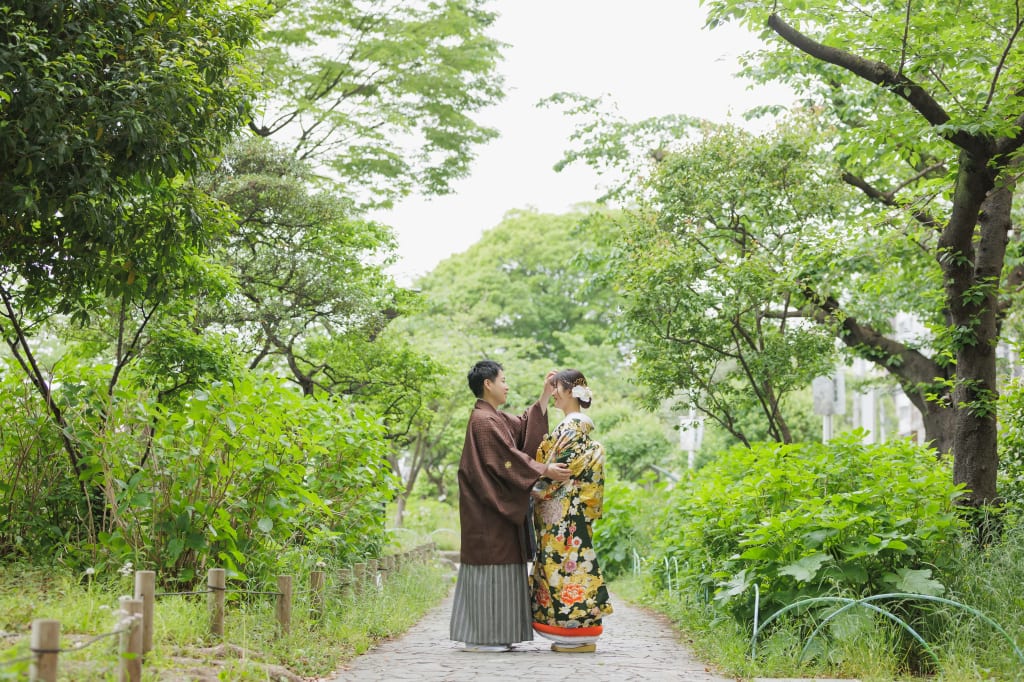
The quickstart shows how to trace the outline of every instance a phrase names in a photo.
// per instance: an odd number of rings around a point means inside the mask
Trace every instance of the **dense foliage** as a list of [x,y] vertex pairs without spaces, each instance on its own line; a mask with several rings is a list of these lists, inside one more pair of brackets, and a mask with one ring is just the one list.
[[605,499],[602,517],[594,525],[595,550],[599,558],[601,568],[606,578],[611,579],[639,571],[645,560],[650,561],[654,540],[659,534],[659,515],[651,512],[663,504],[666,495],[664,485],[660,485],[656,490],[649,480],[642,486],[633,483],[608,481],[605,488]]
[[[188,582],[208,567],[227,567],[235,577],[272,574],[284,549],[301,546],[309,554],[344,561],[376,552],[383,542],[383,508],[394,487],[385,459],[384,433],[372,417],[341,401],[303,399],[299,393],[275,381],[243,376],[231,382],[214,382],[170,407],[157,403],[153,392],[139,391],[129,381],[109,400],[96,376],[84,374],[66,388],[66,407],[84,445],[84,483],[96,494],[83,500],[64,462],[50,455],[58,437],[37,397],[19,388],[17,376],[7,372],[0,395],[7,420],[0,436],[5,457],[0,458],[1,550],[11,559],[53,554],[64,564],[80,570],[87,565],[99,570],[126,564],[159,570],[164,579]],[[103,511],[90,517],[87,505],[95,505]],[[85,521],[70,527],[66,519],[76,517]],[[106,417],[101,423],[92,418],[101,413]]]
[[[785,358],[787,347],[774,341],[779,329],[806,331],[807,322],[820,324],[853,354],[888,373],[922,414],[928,443],[954,455],[953,479],[965,485],[965,498],[976,506],[996,502],[998,380],[996,350],[1024,279],[1014,204],[1022,105],[1019,87],[1021,15],[1015,2],[919,3],[909,6],[874,2],[855,12],[836,0],[706,0],[710,27],[734,21],[760,34],[766,48],[744,58],[745,74],[759,81],[780,81],[794,88],[805,135],[786,133],[788,122],[766,135],[747,136],[675,115],[629,123],[594,100],[562,94],[553,100],[581,119],[564,160],[633,171],[614,194],[636,205],[650,199],[651,209],[636,225],[637,245],[612,265],[621,281],[641,262],[654,264],[629,284],[645,329],[639,341],[701,359],[701,370],[715,366],[742,379],[743,392],[726,382],[694,381],[692,372],[661,383],[696,392],[691,398],[712,414],[756,396],[772,421],[776,394],[789,377],[799,384],[803,363],[773,362],[766,383],[760,361]],[[654,352],[650,376],[660,380],[667,370]],[[709,329],[732,330],[701,347]],[[739,306],[715,306],[736,291]],[[788,440],[782,423],[776,424],[770,437]],[[758,353],[736,353],[743,344]]]
[[936,582],[932,567],[942,565],[961,526],[954,504],[959,490],[950,483],[947,466],[936,463],[934,452],[900,441],[879,445],[862,445],[853,433],[828,444],[759,445],[749,448],[735,448],[702,469],[692,485],[679,488],[668,498],[657,560],[667,556],[673,565],[670,570],[656,564],[655,572],[667,581],[676,569],[691,589],[711,588],[718,603],[740,618],[750,619],[754,602],[753,584],[759,585],[761,607],[765,615],[800,598],[829,594],[861,596],[893,590],[940,595],[944,588]]
[[474,115],[503,96],[503,81],[497,70],[502,45],[486,33],[495,19],[485,0],[407,0],[399,3],[382,0],[290,0],[274,3],[275,13],[262,35],[264,42],[255,56],[268,92],[259,115],[249,126],[256,133],[289,145],[295,157],[329,170],[350,197],[357,197],[361,203],[390,203],[394,198],[416,191],[429,194],[450,192],[452,181],[468,173],[474,147],[495,137],[497,132],[473,119]]
[[[821,596],[855,598],[898,592],[944,597],[975,608],[1014,632],[1020,631],[1001,606],[1015,583],[998,586],[992,576],[1016,575],[1012,557],[1019,554],[1019,527],[1009,522],[1006,535],[980,552],[956,507],[957,489],[949,480],[948,461],[936,460],[934,451],[899,441],[881,445],[863,445],[855,432],[825,444],[756,444],[722,453],[690,478],[671,485],[609,484],[604,517],[595,524],[597,551],[609,576],[643,576],[649,597],[676,616],[685,616],[682,626],[690,632],[726,639],[739,649],[739,668],[758,675],[775,668],[790,674],[801,670],[795,659],[811,632],[837,606],[821,603],[802,608],[760,634],[766,658],[754,663],[747,659],[753,625],[796,601]],[[872,668],[892,677],[933,665],[918,644],[887,621],[861,608],[836,621],[822,633],[809,658],[821,655],[819,670],[852,674]],[[912,625],[941,656],[941,665],[951,670],[974,669],[971,658],[978,645],[991,653],[994,670],[1017,670],[1011,647],[983,622],[964,610],[913,600],[888,600],[876,603]],[[873,664],[845,656],[863,657],[869,649],[880,658]]]
[[[397,488],[391,473],[434,392],[440,366],[401,336],[384,336],[388,324],[414,307],[416,296],[398,288],[385,272],[395,249],[390,229],[366,218],[362,204],[417,190],[436,194],[467,170],[474,146],[495,134],[471,119],[472,113],[501,97],[501,80],[494,73],[500,44],[485,34],[494,17],[479,3],[361,3],[135,2],[55,2],[6,4],[0,11],[0,157],[10,161],[0,175],[0,332],[10,352],[0,369],[4,423],[0,428],[0,559],[51,558],[77,569],[124,563],[161,569],[162,580],[191,581],[202,567],[221,564],[239,575],[264,575],[286,561],[345,560],[376,553],[384,541],[385,505]],[[277,135],[295,146],[241,138]]]
[[246,121],[253,87],[244,70],[244,49],[254,40],[262,10],[256,3],[232,1],[166,3],[154,0],[87,3],[58,0],[47,2],[7,2],[0,10],[0,153],[6,167],[0,177],[0,272],[7,288],[15,274],[28,290],[24,304],[31,306],[41,296],[60,298],[63,310],[74,310],[84,290],[119,291],[139,278],[172,268],[180,249],[206,239],[201,199],[180,183],[180,175],[208,166],[217,149]]

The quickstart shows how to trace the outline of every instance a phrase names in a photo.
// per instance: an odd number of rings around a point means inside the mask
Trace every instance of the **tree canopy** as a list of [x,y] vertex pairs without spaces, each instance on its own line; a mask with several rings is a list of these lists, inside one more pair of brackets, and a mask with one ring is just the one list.
[[449,192],[451,181],[465,175],[474,156],[471,148],[495,137],[496,131],[473,119],[474,114],[503,97],[502,80],[496,70],[502,45],[486,34],[494,18],[483,0],[458,0],[395,2],[388,0],[358,0],[340,3],[329,0],[291,0],[277,4],[277,12],[262,35],[263,45],[257,54],[268,93],[261,115],[253,120],[251,130],[289,145],[296,157],[326,170],[351,195],[368,204],[385,203],[414,190],[433,195]]
[[[798,322],[814,320],[832,330],[850,352],[873,362],[894,377],[923,415],[928,440],[941,451],[954,454],[954,482],[966,484],[968,504],[996,501],[996,347],[1023,280],[1013,208],[1024,105],[1017,83],[1022,19],[1013,2],[943,4],[937,1],[904,6],[870,3],[870,11],[852,10],[836,0],[760,2],[709,0],[709,26],[735,20],[758,32],[769,47],[746,57],[746,74],[760,80],[780,80],[793,86],[812,126],[807,154],[821,166],[785,192],[752,174],[764,170],[755,165],[743,183],[741,218],[755,210],[774,235],[797,226],[786,272],[762,284],[762,304],[774,297],[772,316]],[[699,126],[664,147],[665,132],[678,129],[678,116],[628,124],[605,117],[581,125],[573,139],[585,149],[569,151],[567,160],[581,159],[596,166],[623,158],[621,139],[634,143],[632,157],[680,165],[670,154],[694,155],[684,144],[708,130]],[[659,215],[677,231],[682,249],[693,243],[694,231],[728,223],[693,201],[683,212],[671,200],[688,195],[684,186],[666,195],[666,173],[656,170],[650,185],[646,171],[631,196],[660,195]],[[661,285],[681,295],[686,284],[704,280],[665,278]],[[840,204],[818,192],[840,180],[848,190],[834,189]],[[896,319],[914,319],[922,330],[908,334],[896,324]],[[742,142],[720,156],[742,158],[751,151]],[[735,271],[723,261],[710,280]],[[690,332],[701,328],[698,311],[692,311]],[[727,196],[732,186],[727,172],[720,176]],[[795,197],[810,215],[793,213]],[[637,149],[635,141],[653,140],[655,145]],[[758,198],[763,191],[779,205]]]
[[[754,135],[732,126],[705,127],[701,138],[663,156],[646,185],[648,196],[627,233],[622,252],[613,262],[612,271],[625,296],[626,321],[636,345],[639,375],[661,399],[675,399],[698,408],[745,444],[758,437],[784,442],[794,441],[783,406],[786,395],[805,388],[815,376],[831,372],[834,360],[832,329],[792,318],[786,312],[802,300],[808,274],[801,270],[796,255],[821,239],[821,226],[833,224],[842,206],[842,190],[821,167],[805,126],[795,123],[764,135]],[[759,413],[766,430],[749,433],[741,418],[749,412]]]
[[207,167],[217,150],[247,120],[253,87],[245,69],[244,50],[254,40],[263,9],[251,1],[184,2],[171,5],[153,0],[85,3],[55,0],[50,2],[8,2],[0,13],[0,117],[0,237],[0,266],[5,276],[16,276],[34,290],[64,299],[65,310],[83,289],[116,288],[170,266],[183,246],[203,242],[209,216],[200,199],[183,187],[179,176]]
[[1024,118],[1024,99],[1018,86],[1022,68],[1020,32],[1024,22],[1016,2],[920,3],[904,7],[873,2],[871,11],[848,11],[844,4],[832,1],[755,3],[714,0],[708,3],[710,24],[734,19],[757,30],[777,48],[751,57],[749,74],[791,82],[811,103],[824,107],[836,124],[834,163],[844,181],[862,193],[866,203],[887,209],[889,228],[913,230],[915,242],[934,259],[941,274],[934,301],[943,321],[930,340],[930,354],[888,336],[846,311],[841,290],[821,287],[808,296],[818,310],[840,321],[844,343],[862,348],[902,377],[904,385],[939,385],[927,396],[942,408],[942,442],[954,454],[954,480],[970,488],[968,500],[976,505],[996,500],[996,408],[998,393],[995,350],[1005,317],[1024,278],[1018,262],[1019,240],[1014,226],[1013,205]]

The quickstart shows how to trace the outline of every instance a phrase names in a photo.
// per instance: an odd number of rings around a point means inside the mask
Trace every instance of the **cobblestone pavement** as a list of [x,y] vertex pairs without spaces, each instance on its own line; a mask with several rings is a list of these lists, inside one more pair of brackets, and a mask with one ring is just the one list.
[[461,650],[461,645],[447,638],[452,601],[450,596],[401,637],[383,643],[355,659],[332,678],[332,682],[385,680],[399,682],[471,681],[480,682],[502,681],[518,678],[525,680],[557,680],[580,679],[588,682],[650,680],[682,680],[688,682],[728,682],[733,679],[712,672],[677,641],[675,633],[665,618],[617,600],[613,595],[615,613],[604,620],[605,632],[598,642],[596,653],[585,654],[559,653],[550,650],[550,642],[542,638],[514,645],[513,651],[502,653],[474,653]]

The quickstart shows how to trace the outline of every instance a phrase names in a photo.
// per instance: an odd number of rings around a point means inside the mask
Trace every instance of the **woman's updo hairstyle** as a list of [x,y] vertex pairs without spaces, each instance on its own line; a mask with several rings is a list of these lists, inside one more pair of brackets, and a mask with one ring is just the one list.
[[579,401],[581,408],[590,408],[592,400],[592,393],[583,374],[579,371],[575,369],[567,369],[558,372],[554,379],[555,384],[563,387],[570,391],[573,396]]

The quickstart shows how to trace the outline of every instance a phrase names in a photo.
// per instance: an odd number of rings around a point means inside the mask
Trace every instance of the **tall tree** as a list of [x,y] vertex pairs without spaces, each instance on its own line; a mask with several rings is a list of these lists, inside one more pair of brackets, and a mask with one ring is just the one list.
[[397,288],[383,270],[393,257],[394,239],[388,227],[361,218],[352,201],[331,190],[314,188],[311,166],[270,141],[249,139],[227,149],[218,168],[204,179],[204,186],[238,215],[237,227],[224,237],[217,248],[218,259],[232,272],[238,288],[232,296],[213,299],[201,325],[237,331],[245,346],[250,368],[264,367],[284,371],[308,396],[318,388],[328,392],[351,392],[368,380],[365,375],[353,376],[325,359],[325,351],[312,348],[322,338],[374,340],[386,324],[398,314],[409,294]]
[[[832,225],[844,204],[841,191],[820,166],[806,125],[793,124],[759,136],[731,126],[705,126],[699,139],[672,152],[665,151],[645,186],[646,200],[634,217],[611,268],[625,295],[625,321],[635,342],[639,375],[659,399],[678,398],[706,414],[739,440],[749,445],[752,436],[792,443],[793,437],[783,405],[787,394],[805,388],[815,376],[831,372],[835,356],[833,329],[790,319],[807,286],[794,257],[803,242],[816,239],[823,225]],[[759,413],[766,428],[751,434],[744,414]]]
[[480,241],[464,253],[441,263],[418,283],[427,295],[428,312],[453,316],[467,326],[494,338],[522,344],[528,356],[560,364],[570,351],[558,333],[571,331],[595,346],[607,341],[610,323],[616,314],[616,296],[608,286],[592,286],[592,277],[582,257],[603,250],[602,235],[606,230],[607,215],[599,214],[589,217],[583,211],[561,215],[540,214],[534,211],[511,211],[501,224],[486,232]]
[[172,295],[184,260],[206,245],[225,221],[225,213],[184,179],[204,166],[224,141],[247,121],[252,88],[244,68],[244,50],[254,38],[264,8],[253,2],[228,0],[168,4],[153,0],[88,3],[54,0],[46,2],[8,2],[0,10],[0,273],[0,329],[15,358],[43,398],[60,431],[75,475],[83,476],[81,453],[52,390],[53,379],[35,354],[31,337],[53,314],[65,314],[80,322],[88,317],[95,302],[108,297],[122,301],[163,300]]
[[296,157],[327,169],[351,195],[366,203],[384,203],[416,189],[429,194],[447,193],[451,181],[467,174],[474,146],[492,139],[497,132],[472,119],[475,113],[502,98],[502,80],[496,71],[501,44],[485,34],[494,19],[484,0],[403,1],[385,0],[288,0],[277,4],[277,13],[263,34],[264,46],[258,54],[269,94],[262,116],[251,122],[252,131],[290,144]]
[[1004,317],[1024,279],[1012,213],[1024,125],[1024,97],[1019,86],[1024,69],[1021,41],[1024,15],[1017,0],[895,3],[872,2],[855,10],[836,0],[758,2],[715,0],[708,2],[710,25],[736,20],[760,33],[772,48],[749,58],[751,75],[789,82],[805,99],[833,114],[839,136],[833,158],[843,179],[871,202],[889,209],[896,230],[915,223],[918,244],[935,259],[942,278],[937,304],[945,323],[932,340],[934,352],[930,357],[847,313],[840,291],[822,288],[807,294],[822,313],[840,322],[845,343],[865,348],[877,360],[902,371],[908,382],[927,384],[942,376],[944,367],[953,365],[952,377],[935,396],[947,404],[950,423],[946,444],[954,455],[954,480],[968,487],[967,502],[978,505],[996,501],[996,349]]
[[[827,229],[794,243],[792,278],[803,286],[776,314],[818,321],[835,329],[846,347],[893,375],[923,414],[928,437],[940,451],[954,454],[954,482],[966,485],[965,504],[982,505],[996,501],[996,345],[1024,277],[1012,210],[1024,118],[1024,101],[1017,85],[1022,69],[1020,33],[1024,20],[1013,1],[946,4],[936,1],[902,5],[872,2],[853,11],[833,0],[764,2],[740,0],[708,0],[710,26],[734,20],[760,32],[772,48],[748,57],[746,74],[762,80],[779,79],[793,86],[804,108],[819,113],[831,137],[815,150],[826,153],[833,175],[858,192],[859,198],[846,209],[841,230]],[[573,139],[584,148],[567,153],[567,160],[580,159],[599,167],[609,159],[621,159],[623,132],[643,132],[642,140],[678,127],[677,117],[630,124],[606,119],[581,125]],[[633,158],[664,159],[674,144],[658,143],[635,151]],[[909,334],[894,324],[895,312],[911,313],[923,329]],[[810,195],[821,189],[812,183],[805,188]],[[621,141],[607,147],[609,136]]]

